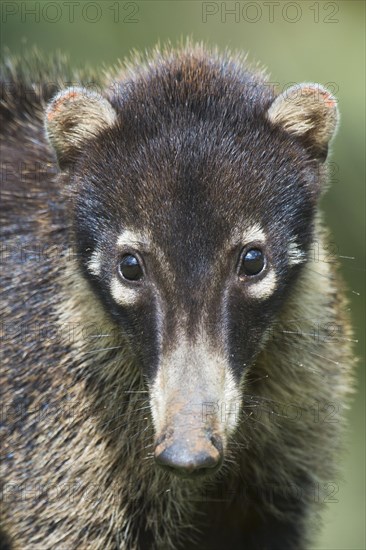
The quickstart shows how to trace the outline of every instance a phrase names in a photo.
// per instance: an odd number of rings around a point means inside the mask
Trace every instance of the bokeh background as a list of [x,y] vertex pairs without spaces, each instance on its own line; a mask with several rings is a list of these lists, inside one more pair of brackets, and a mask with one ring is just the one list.
[[337,95],[342,118],[338,135],[333,145],[332,166],[332,186],[323,201],[326,220],[331,229],[344,276],[348,285],[348,293],[357,338],[356,351],[359,356],[357,394],[353,407],[349,414],[349,431],[347,448],[343,461],[344,479],[335,480],[339,486],[335,502],[329,503],[324,527],[317,543],[316,549],[365,549],[365,388],[363,335],[365,328],[364,305],[365,247],[365,120],[364,115],[365,87],[365,2],[353,1],[243,2],[158,1],[152,0],[130,2],[107,0],[96,2],[83,1],[71,2],[24,1],[20,2],[3,0],[1,4],[2,18],[1,46],[21,55],[35,45],[45,52],[59,50],[69,54],[72,65],[82,67],[86,64],[97,67],[114,63],[129,54],[132,49],[144,50],[169,40],[174,43],[187,36],[212,44],[248,52],[250,61],[258,61],[269,68],[271,79],[281,89],[295,82],[319,82],[328,86]]

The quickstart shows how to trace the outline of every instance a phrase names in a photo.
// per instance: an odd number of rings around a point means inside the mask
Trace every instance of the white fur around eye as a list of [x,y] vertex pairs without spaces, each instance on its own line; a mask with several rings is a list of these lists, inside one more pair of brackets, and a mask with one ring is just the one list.
[[265,243],[266,239],[266,236],[264,231],[260,225],[256,223],[249,227],[248,228],[242,236],[242,242],[244,243],[248,243],[248,244],[253,241],[256,241]]
[[246,287],[247,294],[251,297],[255,299],[261,299],[270,297],[276,289],[277,285],[276,284],[277,281],[275,273],[272,269],[262,279],[257,282],[253,282]]
[[118,238],[117,241],[117,247],[129,246],[137,248],[141,248],[141,244],[145,244],[146,241],[143,237],[143,236],[136,232],[131,230],[125,229]]
[[116,276],[111,281],[110,287],[110,291],[113,298],[118,304],[123,305],[131,305],[135,304],[138,298],[139,294],[138,289],[129,287],[120,282]]

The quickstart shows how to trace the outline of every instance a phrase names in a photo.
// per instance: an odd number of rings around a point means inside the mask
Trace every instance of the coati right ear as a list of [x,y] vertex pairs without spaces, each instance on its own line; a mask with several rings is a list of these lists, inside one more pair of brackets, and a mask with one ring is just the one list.
[[320,85],[310,83],[296,85],[289,88],[282,93],[274,100],[267,113],[267,117],[271,123],[282,128],[287,132],[297,137],[311,153],[313,157],[322,162],[326,159],[328,151],[328,143],[336,132],[339,116],[336,99],[327,89]]
[[95,92],[82,88],[69,88],[62,91],[51,101],[46,110],[46,131],[50,141],[55,150],[60,167],[65,168],[74,162],[87,141],[95,137],[101,132],[114,124],[116,120],[116,112],[108,101]]

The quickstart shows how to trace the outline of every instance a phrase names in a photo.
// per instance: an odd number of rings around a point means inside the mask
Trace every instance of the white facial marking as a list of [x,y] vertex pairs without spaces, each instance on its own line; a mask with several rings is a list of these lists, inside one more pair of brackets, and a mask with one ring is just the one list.
[[[257,282],[253,281],[246,285],[246,293],[252,298],[257,299],[261,299],[269,297],[273,293],[276,288],[276,275],[272,267],[262,279]],[[259,223],[253,223],[252,225],[248,226],[246,230],[240,233],[235,232],[234,237],[236,244],[249,245],[253,242],[257,242],[265,245],[267,237],[265,232]]]
[[96,276],[100,276],[101,274],[101,252],[97,250],[94,250],[92,254],[90,259],[87,263],[87,267],[90,272],[91,273]]
[[259,224],[254,224],[248,228],[244,233],[242,236],[243,242],[244,244],[248,244],[252,241],[259,241],[264,243],[266,241],[266,237],[265,233]]
[[138,297],[138,290],[134,288],[130,288],[125,285],[119,281],[117,277],[114,277],[111,281],[110,287],[110,291],[112,296],[117,303],[121,305],[131,305],[135,304]]
[[147,241],[143,238],[141,234],[137,233],[137,232],[126,229],[121,234],[118,238],[117,241],[117,245],[118,247],[127,246],[125,245],[130,246],[138,248]]
[[247,292],[250,297],[260,299],[267,298],[272,295],[276,288],[276,275],[272,269],[264,278],[257,282],[254,282],[247,286]]
[[291,241],[289,245],[288,250],[289,263],[291,266],[303,263],[306,259],[306,256],[304,252],[303,252],[295,241]]

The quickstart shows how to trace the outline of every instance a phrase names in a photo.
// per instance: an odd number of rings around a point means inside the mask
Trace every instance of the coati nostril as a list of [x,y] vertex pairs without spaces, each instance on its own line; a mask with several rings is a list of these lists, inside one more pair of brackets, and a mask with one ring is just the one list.
[[192,442],[188,446],[184,440],[178,439],[167,446],[156,446],[155,459],[157,464],[178,474],[182,475],[201,474],[209,473],[220,466],[223,458],[222,445],[220,438],[215,437],[215,444],[213,444],[212,438],[197,442]]
[[221,453],[222,453],[223,448],[222,441],[220,437],[216,435],[211,435],[209,439],[213,446]]

